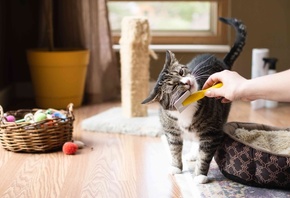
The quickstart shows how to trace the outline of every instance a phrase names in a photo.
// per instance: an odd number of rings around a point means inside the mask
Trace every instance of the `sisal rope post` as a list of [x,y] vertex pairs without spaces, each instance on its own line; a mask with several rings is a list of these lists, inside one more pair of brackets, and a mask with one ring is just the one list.
[[149,23],[146,18],[138,17],[124,17],[122,21],[121,31],[120,46],[121,72],[121,95],[122,107],[123,115],[127,117],[143,117],[147,116],[147,106],[140,103],[148,96],[149,84],[149,66],[150,62],[149,51],[150,38],[149,27]]

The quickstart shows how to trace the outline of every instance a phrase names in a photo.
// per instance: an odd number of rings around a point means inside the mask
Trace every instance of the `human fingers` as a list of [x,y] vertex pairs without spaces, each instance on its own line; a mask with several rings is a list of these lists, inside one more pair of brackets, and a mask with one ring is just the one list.
[[221,102],[224,103],[228,103],[232,102],[232,101],[225,98],[222,98]]
[[221,80],[221,72],[217,72],[219,73],[216,73],[210,76],[204,84],[203,88],[201,89],[205,89],[209,88],[215,84],[219,82],[223,82]]
[[221,88],[211,88],[205,92],[205,96],[211,98],[221,99],[221,102],[224,103],[228,103],[233,102],[229,99],[225,98],[225,93],[223,89]]
[[212,88],[208,89],[205,93],[206,98],[207,97],[214,98],[219,98],[224,97],[224,92],[223,88]]

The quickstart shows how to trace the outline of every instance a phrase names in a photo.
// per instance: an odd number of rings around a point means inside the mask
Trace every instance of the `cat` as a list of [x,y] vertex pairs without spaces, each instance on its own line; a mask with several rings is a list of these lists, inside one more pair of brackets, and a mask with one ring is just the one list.
[[146,99],[141,104],[146,104],[154,102],[159,102],[160,106],[160,121],[169,146],[172,158],[172,174],[177,174],[181,173],[183,168],[182,159],[183,134],[188,133],[194,134],[198,139],[199,147],[195,155],[190,156],[192,160],[196,160],[194,173],[195,175],[194,180],[198,183],[208,183],[207,175],[211,161],[218,146],[220,145],[223,138],[223,126],[227,120],[231,104],[229,103],[221,103],[221,99],[209,98],[205,98],[189,105],[183,112],[179,113],[174,106],[177,99],[188,90],[193,93],[201,89],[209,76],[214,73],[224,70],[230,70],[236,60],[244,47],[247,33],[245,25],[240,20],[233,18],[225,18],[219,17],[222,22],[231,26],[236,30],[236,38],[234,44],[222,60],[220,60],[212,54],[202,54],[194,58],[191,62],[186,65],[181,64],[175,57],[175,54],[168,50],[166,51],[166,55],[164,67],[160,73],[154,88]]

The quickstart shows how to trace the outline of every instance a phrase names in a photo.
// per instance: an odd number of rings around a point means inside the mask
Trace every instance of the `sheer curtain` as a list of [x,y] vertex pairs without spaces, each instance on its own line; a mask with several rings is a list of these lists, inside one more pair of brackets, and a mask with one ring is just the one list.
[[[107,0],[54,0],[54,22],[55,46],[61,48],[83,48],[90,50],[90,62],[87,73],[85,93],[85,102],[90,104],[103,102],[109,100],[115,99],[120,97],[120,79],[119,70],[115,54],[112,48],[112,43],[108,17]],[[45,26],[41,26],[41,35],[45,34]],[[44,44],[46,39],[43,35],[40,43]],[[45,4],[50,0],[45,0],[43,10],[44,10]],[[42,16],[47,12],[43,11]]]

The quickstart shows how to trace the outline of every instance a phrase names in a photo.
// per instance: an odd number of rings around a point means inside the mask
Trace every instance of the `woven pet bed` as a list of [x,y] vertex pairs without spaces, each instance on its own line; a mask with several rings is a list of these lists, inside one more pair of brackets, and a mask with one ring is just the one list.
[[224,130],[225,134],[225,138],[222,144],[215,154],[215,160],[224,176],[232,180],[246,185],[269,188],[278,188],[290,190],[290,128],[284,129],[260,124],[252,123],[232,122],[226,124]]

